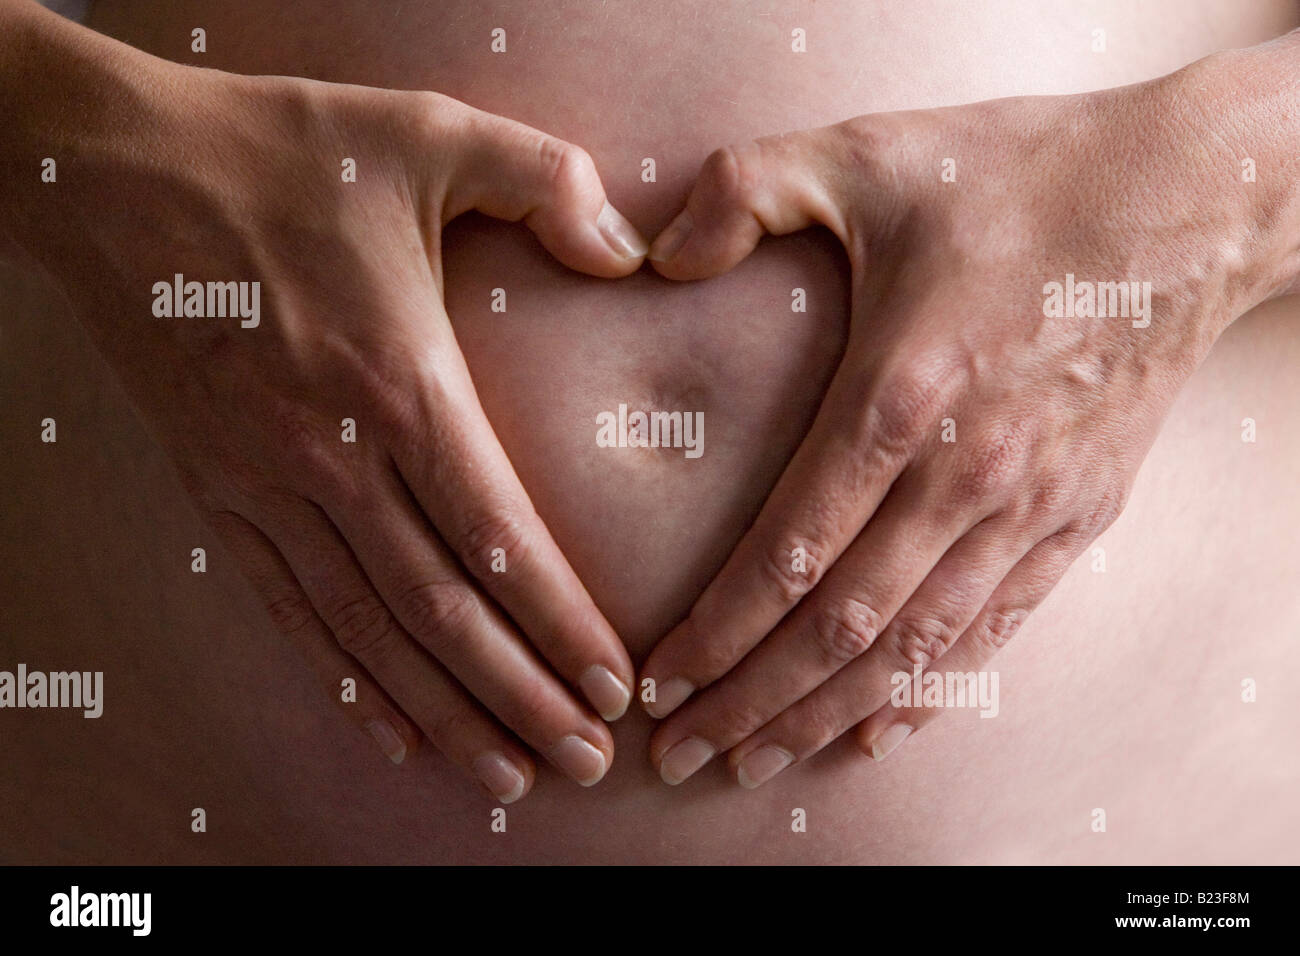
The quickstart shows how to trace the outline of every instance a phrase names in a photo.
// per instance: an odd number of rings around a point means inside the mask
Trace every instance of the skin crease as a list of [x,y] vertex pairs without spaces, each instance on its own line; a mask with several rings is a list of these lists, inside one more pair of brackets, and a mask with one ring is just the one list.
[[[509,836],[490,836],[483,799],[425,754],[394,775],[326,711],[306,678],[285,687],[294,665],[223,561],[201,582],[154,553],[186,553],[201,531],[117,392],[59,316],[28,286],[14,315],[42,315],[54,333],[6,336],[23,355],[56,336],[71,409],[81,405],[71,379],[105,409],[99,427],[122,435],[116,448],[85,445],[92,488],[132,473],[150,504],[91,497],[65,461],[23,459],[16,488],[24,500],[43,501],[21,579],[37,594],[65,576],[59,553],[86,554],[82,606],[100,610],[112,633],[139,634],[140,665],[118,668],[117,719],[92,730],[103,749],[79,749],[72,768],[43,771],[57,796],[50,817],[7,847],[61,846],[62,856],[263,859],[806,859],[1255,858],[1286,853],[1286,843],[1233,812],[1247,792],[1268,821],[1294,792],[1278,742],[1294,716],[1275,695],[1245,718],[1234,694],[1240,674],[1280,666],[1278,632],[1295,557],[1258,531],[1290,520],[1280,494],[1289,465],[1274,449],[1243,465],[1235,430],[1243,403],[1289,447],[1283,372],[1295,350],[1283,312],[1263,310],[1226,336],[1159,440],[1126,516],[1102,540],[1113,558],[1110,576],[1073,573],[1002,656],[1003,719],[986,722],[950,714],[913,755],[901,752],[885,775],[845,747],[748,796],[718,774],[705,773],[673,792],[641,760],[649,722],[634,714],[614,726],[620,758],[602,787],[584,792],[551,778],[511,812]],[[843,282],[836,246],[812,234],[765,244],[753,258],[714,282],[677,286],[642,272],[618,289],[562,270],[524,233],[468,219],[446,235],[447,303],[485,408],[524,484],[579,575],[639,661],[720,566],[803,436],[844,347]],[[466,68],[445,30],[371,60],[378,43],[365,25],[320,16],[328,26],[277,32],[330,56],[277,62],[283,43],[257,48],[255,25],[237,46],[242,64],[214,43],[211,64],[435,88],[583,142],[602,169],[637,168],[641,143],[614,148],[635,126],[618,113],[572,106],[572,95],[540,81],[507,84]],[[787,88],[786,104],[745,87],[753,102],[643,134],[671,144],[654,199],[605,174],[613,198],[650,234],[670,218],[710,148],[780,129],[822,124],[857,112],[1021,91],[1011,75],[953,68],[965,86],[946,80],[941,64],[998,32],[985,24],[918,71],[915,47],[881,32],[881,81],[864,81],[856,109],[765,67],[758,82]],[[587,421],[619,398],[662,407],[704,407],[715,440],[694,472],[665,455],[654,464],[593,453]],[[76,607],[7,606],[15,655],[59,645],[84,660],[96,627]],[[191,802],[193,791],[218,808],[227,828],[201,847],[157,831],[156,820]],[[68,737],[29,719],[5,762],[47,768],[41,749],[68,748]],[[1133,57],[1111,56],[1084,78],[1062,69],[1033,84],[1105,85],[1132,80]],[[53,386],[19,368],[8,372],[21,420],[38,420]],[[1141,61],[1152,76],[1227,40],[1221,32]],[[1098,839],[1068,822],[1102,799],[1115,820],[1116,837]],[[1209,508],[1198,494],[1206,476],[1242,493],[1237,517]],[[1215,569],[1247,568],[1256,600],[1233,600]],[[105,550],[113,564],[154,569],[97,592]],[[796,284],[810,290],[809,324],[790,329],[787,296]],[[217,11],[195,7],[177,16],[184,36],[198,15],[215,36],[231,35]],[[131,674],[156,675],[166,665],[165,701],[153,705]],[[483,308],[494,286],[510,288],[508,327]],[[136,813],[117,818],[89,784],[99,778]],[[792,805],[810,809],[810,833],[781,839]],[[169,769],[164,780],[121,771],[147,754]],[[93,521],[121,523],[95,547],[76,532]],[[1214,562],[1195,562],[1186,527],[1217,548]],[[351,59],[320,40],[336,28],[363,52]],[[156,12],[132,26],[137,38],[169,26]],[[1146,622],[1142,643],[1095,638],[1134,628]],[[165,578],[161,630],[146,609]],[[1221,769],[1212,788],[1186,770],[1212,764]],[[7,780],[4,805],[17,805],[26,785]],[[683,110],[663,109],[636,121],[667,124]],[[1169,718],[1157,728],[1136,724],[1150,707]],[[1216,444],[1212,422],[1223,419],[1233,445]],[[1193,848],[1183,836],[1192,825],[1211,834]],[[1205,704],[1224,681],[1230,690],[1223,706]],[[1162,664],[1161,681],[1141,677],[1152,659]],[[915,16],[942,37],[943,17]],[[201,761],[184,744],[203,740]]]
[[[630,698],[631,664],[624,649],[548,535],[484,419],[440,300],[439,235],[446,223],[472,209],[528,225],[567,265],[609,278],[637,269],[645,244],[608,206],[589,157],[572,145],[433,93],[404,93],[286,79],[252,79],[167,64],[67,27],[61,19],[19,2],[2,7],[8,30],[117,83],[106,108],[73,75],[68,78],[82,129],[44,129],[45,117],[19,103],[11,156],[59,136],[67,189],[43,193],[9,189],[10,235],[59,281],[151,427],[210,526],[244,567],[280,630],[303,650],[331,692],[360,663],[356,706],[347,709],[396,763],[425,736],[507,803],[525,795],[536,771],[524,743],[585,785],[597,783],[613,758],[613,742],[601,719],[563,686],[578,687],[604,713],[619,716]],[[120,317],[142,312],[141,291],[176,273],[210,280],[257,274],[265,286],[268,322],[157,322],[124,336]],[[345,149],[370,171],[354,190],[339,190],[334,160]],[[135,160],[136,140],[185,144],[147,164]],[[300,146],[291,156],[266,154],[256,144],[292,140]],[[339,448],[348,423],[375,437]],[[489,570],[494,552],[515,569],[509,576]],[[131,195],[131,217],[117,213],[116,195]],[[185,160],[191,155],[207,159],[197,176]],[[623,232],[612,240],[600,226],[613,220]]]
[[[1268,111],[1295,98],[1263,96],[1235,118],[1227,105],[1214,139],[1199,128],[1214,108],[1188,102],[1189,86],[1224,104],[1269,71],[1300,76],[1300,32],[1257,50],[1208,58],[1162,81],[1077,97],[1004,100],[941,111],[867,116],[828,128],[724,148],[709,158],[681,216],[656,239],[649,254],[661,273],[677,279],[707,279],[743,259],[763,231],[785,235],[817,221],[831,228],[851,252],[855,315],[847,352],[811,431],[746,538],[682,624],[655,649],[642,674],[660,685],[709,689],[664,723],[651,741],[651,755],[667,783],[679,784],[709,756],[726,751],[742,785],[757,786],[795,759],[806,759],[878,709],[857,735],[865,752],[879,756],[926,720],[922,707],[897,715],[888,704],[896,673],[982,671],[1080,553],[1119,515],[1139,466],[1177,392],[1231,319],[1295,285],[1300,257],[1300,195],[1285,173],[1272,191],[1247,191],[1232,181],[1240,149],[1284,169],[1295,124],[1267,125]],[[1118,279],[1141,277],[1156,291],[1147,317],[1044,318],[1041,280],[1072,273]],[[922,171],[927,156],[953,154],[972,186],[947,190]],[[680,694],[646,707],[660,717],[680,703]],[[1032,185],[1009,198],[1006,180]],[[793,571],[795,546],[809,567]]]

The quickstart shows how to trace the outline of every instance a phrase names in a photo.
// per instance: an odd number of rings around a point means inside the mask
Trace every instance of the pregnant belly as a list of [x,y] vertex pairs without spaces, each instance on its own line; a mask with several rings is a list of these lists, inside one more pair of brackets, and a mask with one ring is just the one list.
[[[539,511],[635,657],[640,657],[683,615],[749,524],[809,425],[844,346],[848,285],[840,251],[828,235],[810,234],[767,244],[737,271],[707,284],[670,283],[647,271],[615,283],[589,279],[560,267],[523,231],[476,219],[450,231],[445,248],[447,305],[486,411]],[[636,416],[657,416],[653,434],[661,447],[638,447],[635,436],[652,430]],[[492,302],[504,302],[505,312],[492,312]],[[665,433],[658,420],[672,415]]]
[[[5,808],[50,804],[37,823],[6,814],[0,843],[19,859],[66,860],[734,861],[1295,860],[1297,835],[1268,828],[1300,794],[1293,746],[1300,710],[1280,686],[1244,705],[1240,682],[1278,674],[1294,644],[1300,550],[1292,485],[1300,458],[1299,388],[1284,373],[1300,359],[1295,305],[1277,302],[1232,329],[1188,387],[1142,473],[1127,513],[1102,539],[1106,571],[1086,555],[1000,658],[1000,716],[953,713],[878,766],[839,745],[754,792],[741,791],[715,766],[673,791],[661,785],[644,757],[651,722],[635,712],[614,727],[618,756],[605,783],[585,792],[547,773],[496,834],[481,794],[428,752],[394,772],[320,699],[313,681],[274,638],[248,589],[219,560],[204,578],[173,559],[207,537],[103,369],[41,290],[8,282],[5,371],[17,422],[40,421],[52,402],[91,422],[94,441],[59,443],[61,458],[22,456],[4,466],[23,507],[0,516],[16,600],[0,611],[14,660],[62,659],[104,670],[112,698],[101,721],[72,725],[25,713],[20,735],[0,737],[0,760],[27,771],[0,779]],[[1134,81],[1175,67],[1217,46],[1253,42],[1286,26],[1273,7],[1206,3],[1194,18],[1180,5],[1063,13],[1041,4],[992,4],[977,13],[940,5],[803,4],[738,8],[484,3],[408,5],[397,33],[361,3],[267,3],[235,17],[222,4],[191,3],[183,15],[135,0],[96,11],[104,29],[185,63],[193,25],[210,33],[204,65],[441,91],[581,143],[592,152],[614,201],[651,234],[670,216],[707,151],[725,142],[879,109],[935,105],[1019,92],[1060,92]],[[559,544],[638,659],[683,614],[746,527],[809,423],[844,342],[846,285],[840,252],[818,232],[767,243],[734,273],[709,283],[676,286],[645,273],[615,284],[580,277],[555,266],[520,229],[467,217],[446,239],[448,307],[489,416]],[[601,447],[596,417],[620,408],[703,414],[702,450]],[[1103,57],[1089,50],[1091,26],[1119,24]],[[202,838],[184,827],[197,805],[215,822]],[[49,382],[31,356],[57,353],[60,379]],[[1268,423],[1254,446],[1240,442],[1242,418]],[[489,52],[494,27],[507,29],[507,54]],[[1110,835],[1091,832],[1094,808],[1107,810]],[[809,54],[790,51],[793,28],[807,30]],[[643,159],[655,159],[655,182],[642,181]],[[807,312],[793,311],[794,290],[804,290]]]

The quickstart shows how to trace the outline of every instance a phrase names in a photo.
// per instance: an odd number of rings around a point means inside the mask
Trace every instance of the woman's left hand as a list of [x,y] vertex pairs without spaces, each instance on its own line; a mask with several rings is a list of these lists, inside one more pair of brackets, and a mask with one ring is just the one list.
[[[724,750],[742,786],[754,787],[856,727],[858,745],[878,759],[936,712],[888,706],[896,673],[977,671],[1003,646],[1081,552],[1120,513],[1133,479],[1178,391],[1230,320],[1294,282],[1296,222],[1293,175],[1265,166],[1280,145],[1261,115],[1273,101],[1244,116],[1224,79],[1264,70],[1248,51],[1209,58],[1163,80],[1077,96],[1008,99],[942,110],[874,115],[716,151],[706,162],[684,212],[658,237],[649,254],[659,272],[672,279],[701,279],[727,271],[747,256],[762,236],[824,224],[842,240],[852,267],[852,315],[847,349],[813,425],[749,531],[684,621],[655,648],[641,675],[655,681],[654,717],[670,714],[651,739],[651,757],[666,782],[676,785]],[[1258,182],[1244,182],[1242,156],[1258,162]]]

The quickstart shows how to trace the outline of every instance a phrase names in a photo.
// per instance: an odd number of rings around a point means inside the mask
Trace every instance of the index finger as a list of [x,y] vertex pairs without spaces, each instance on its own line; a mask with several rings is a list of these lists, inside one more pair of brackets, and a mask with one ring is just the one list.
[[534,508],[484,414],[458,350],[448,350],[440,359],[443,366],[433,382],[415,400],[423,429],[404,430],[405,441],[391,442],[395,463],[414,496],[442,537],[488,594],[495,599],[562,678],[578,689],[608,722],[622,717],[630,701],[634,670],[622,642],[596,606]]
[[753,523],[721,570],[694,604],[688,616],[655,647],[642,670],[642,679],[654,680],[654,698],[645,709],[656,718],[667,716],[692,694],[730,671],[811,590],[867,524],[910,459],[908,420],[926,413],[935,396],[925,387],[878,397],[863,364],[847,356],[835,376],[811,428]]

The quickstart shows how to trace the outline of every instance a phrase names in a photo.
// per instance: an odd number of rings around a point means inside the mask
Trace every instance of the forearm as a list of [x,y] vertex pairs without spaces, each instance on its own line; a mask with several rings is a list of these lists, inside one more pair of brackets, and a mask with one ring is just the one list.
[[1255,48],[1223,52],[1194,64],[1172,76],[1174,97],[1187,108],[1178,111],[1187,119],[1187,157],[1199,160],[1208,185],[1206,201],[1239,213],[1235,237],[1224,237],[1223,257],[1229,269],[1227,323],[1267,299],[1300,291],[1300,31],[1295,31]]
[[77,241],[75,225],[63,236],[63,226],[77,223],[76,211],[90,194],[110,186],[121,163],[149,163],[150,147],[177,97],[168,96],[182,69],[72,23],[28,0],[0,0],[0,115],[6,119],[0,126],[0,228],[8,239],[46,263],[67,250],[61,247]]

